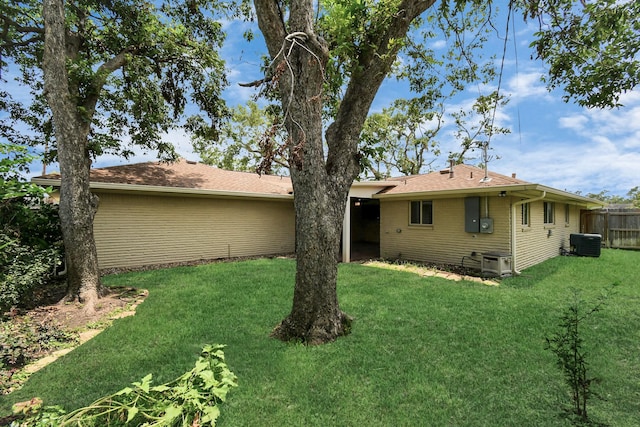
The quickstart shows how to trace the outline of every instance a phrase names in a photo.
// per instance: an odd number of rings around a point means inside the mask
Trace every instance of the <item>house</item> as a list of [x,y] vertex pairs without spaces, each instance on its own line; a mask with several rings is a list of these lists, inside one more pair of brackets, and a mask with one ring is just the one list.
[[561,249],[570,250],[570,234],[580,232],[580,210],[600,207],[600,202],[553,188],[516,179],[515,174],[510,177],[466,165],[458,165],[451,168],[428,174],[393,179],[400,184],[373,196],[380,204],[380,256],[386,258],[399,258],[455,265],[482,266],[484,254],[489,254],[491,262],[504,255],[510,271],[517,272],[560,254]]
[[[294,214],[291,184],[289,178],[226,171],[198,163],[181,160],[173,164],[152,162],[94,169],[90,172],[91,189],[99,198],[98,210],[94,219],[94,231],[100,269],[124,268],[222,258],[252,256],[294,252]],[[50,175],[40,178],[34,178],[33,182],[44,185],[59,185],[60,176]]]
[[[518,271],[558,255],[561,248],[569,249],[569,234],[580,232],[580,210],[602,206],[599,202],[559,190],[465,165],[428,174],[390,179],[385,181],[355,182],[350,192],[343,225],[342,260],[349,263],[352,254],[364,253],[373,257],[396,258],[434,263],[493,268],[496,261],[505,265],[498,270]],[[183,159],[173,164],[153,162],[93,169],[91,173],[91,190],[101,198],[94,222],[94,233],[100,268],[119,268],[225,258],[294,253],[295,223],[292,186],[289,178],[228,171]],[[60,178],[57,174],[32,179],[37,184],[59,186]]]

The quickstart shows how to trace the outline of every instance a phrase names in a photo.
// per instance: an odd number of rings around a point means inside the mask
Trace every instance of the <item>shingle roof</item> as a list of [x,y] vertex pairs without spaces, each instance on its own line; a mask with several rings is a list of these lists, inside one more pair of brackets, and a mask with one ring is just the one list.
[[400,185],[388,189],[383,193],[388,194],[399,194],[435,191],[450,191],[470,189],[479,189],[497,187],[502,187],[512,185],[526,185],[532,183],[515,178],[488,171],[489,180],[483,180],[485,173],[484,169],[462,164],[453,167],[453,173],[448,169],[421,175],[394,178],[388,179],[391,181],[401,181]]
[[[223,170],[200,163],[180,159],[173,163],[151,162],[92,169],[89,176],[93,186],[133,185],[139,190],[148,185],[150,191],[162,191],[169,190],[174,193],[223,193],[233,197],[291,197],[293,190],[290,178],[252,173]],[[378,198],[395,197],[424,193],[447,195],[454,193],[475,193],[493,189],[497,191],[517,191],[521,196],[530,197],[539,193],[549,193],[548,197],[571,198],[580,202],[599,206],[603,204],[580,196],[492,172],[488,172],[489,180],[483,180],[485,173],[483,169],[466,165],[455,165],[452,172],[448,169],[427,174],[393,178],[380,182],[378,188],[389,186],[376,194]],[[60,180],[59,174],[50,174],[33,180],[43,185],[51,185],[51,180]]]
[[[250,173],[224,170],[200,163],[180,159],[175,163],[150,162],[99,168],[90,170],[90,179],[92,183],[126,184],[147,186],[181,188],[220,191],[288,195],[292,190],[292,185],[289,177],[263,175],[261,176],[256,173]],[[42,178],[55,178],[50,175]]]

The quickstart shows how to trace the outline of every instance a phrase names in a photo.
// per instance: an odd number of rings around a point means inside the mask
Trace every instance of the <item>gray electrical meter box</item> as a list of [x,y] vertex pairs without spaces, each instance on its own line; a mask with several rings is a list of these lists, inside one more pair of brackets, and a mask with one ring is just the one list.
[[480,221],[480,233],[493,233],[493,219],[491,218],[481,218]]

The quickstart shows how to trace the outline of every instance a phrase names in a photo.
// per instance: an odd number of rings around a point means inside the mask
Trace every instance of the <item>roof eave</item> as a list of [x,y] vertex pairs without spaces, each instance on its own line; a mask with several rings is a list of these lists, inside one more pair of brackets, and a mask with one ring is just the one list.
[[[91,182],[89,187],[93,190],[101,190],[115,192],[152,193],[178,196],[182,195],[223,198],[246,199],[260,199],[293,200],[293,194],[288,194],[266,193],[220,190],[199,189],[180,187],[175,187],[129,184],[96,182]],[[36,185],[59,187],[62,184],[60,179],[33,178],[31,181]]]
[[505,191],[507,196],[535,197],[546,193],[547,197],[553,195],[565,201],[591,209],[602,207],[604,204],[599,201],[542,185],[541,184],[518,184],[498,185],[483,187],[466,188],[442,190],[397,193],[387,194],[389,193],[376,194],[373,198],[380,199],[402,199],[426,197],[442,198],[453,196],[478,195],[485,195],[498,194]]

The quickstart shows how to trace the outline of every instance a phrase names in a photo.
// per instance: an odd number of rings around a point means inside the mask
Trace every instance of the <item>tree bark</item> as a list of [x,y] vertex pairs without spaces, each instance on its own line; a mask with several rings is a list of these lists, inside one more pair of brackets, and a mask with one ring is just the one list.
[[62,0],[44,0],[43,5],[43,15],[45,26],[45,39],[43,59],[43,72],[46,96],[52,110],[61,176],[60,201],[59,212],[67,263],[68,279],[67,300],[77,300],[85,304],[85,311],[92,312],[96,301],[105,292],[100,281],[96,247],[93,232],[93,219],[97,208],[98,198],[90,192],[89,175],[91,163],[88,148],[88,137],[91,119],[82,116],[76,102],[77,96],[71,96],[66,65],[67,54],[64,5]]
[[274,68],[278,70],[279,91],[285,117],[285,123],[289,136],[289,160],[296,216],[296,247],[297,265],[293,304],[291,312],[274,330],[271,335],[285,341],[300,340],[309,344],[318,344],[334,340],[349,331],[350,318],[340,310],[337,295],[337,259],[344,212],[349,186],[342,185],[327,173],[324,163],[322,116],[322,100],[323,78],[328,56],[326,44],[314,33],[312,23],[312,1],[292,1],[288,31],[275,1],[255,1],[259,25],[274,60]]
[[358,149],[359,136],[375,94],[389,71],[399,48],[392,39],[406,36],[411,21],[435,1],[403,1],[389,26],[373,36],[365,49],[355,60],[359,66],[352,76],[334,122],[326,131],[326,156],[323,144],[322,106],[324,74],[329,55],[327,44],[314,30],[314,0],[291,0],[287,23],[281,8],[285,5],[276,0],[255,0],[256,16],[274,65],[287,130],[290,138],[289,160],[296,216],[296,280],[291,313],[274,330],[271,335],[283,340],[300,340],[309,344],[319,344],[332,341],[350,331],[351,318],[340,310],[337,294],[337,264],[344,214],[351,184],[359,172]]

